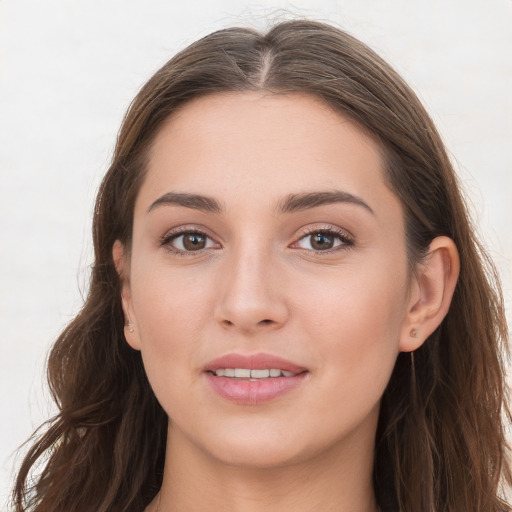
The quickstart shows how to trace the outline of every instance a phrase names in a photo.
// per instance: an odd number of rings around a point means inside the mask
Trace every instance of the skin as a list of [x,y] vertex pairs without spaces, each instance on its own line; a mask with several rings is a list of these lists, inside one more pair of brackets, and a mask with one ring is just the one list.
[[[448,308],[458,274],[458,256],[452,241],[443,237],[433,240],[428,257],[413,277],[408,270],[402,206],[384,180],[380,147],[356,125],[311,96],[299,95],[266,95],[262,93],[228,93],[195,99],[169,120],[159,132],[151,150],[147,175],[136,200],[131,250],[116,242],[112,253],[122,281],[123,307],[132,327],[124,331],[129,344],[141,352],[150,383],[170,419],[164,480],[161,492],[147,510],[177,511],[221,510],[243,512],[267,510],[370,512],[377,510],[372,488],[373,449],[380,401],[399,352],[416,350],[440,323]],[[239,405],[221,397],[209,387],[203,366],[213,359],[232,352],[240,354],[270,353],[307,368],[306,377],[291,391],[271,401],[255,405]],[[291,194],[342,191],[366,203],[338,201],[294,211],[281,211],[278,207]],[[221,210],[213,212],[166,202],[154,203],[168,193],[195,194],[215,199]],[[186,230],[204,232],[206,244],[200,251],[186,250],[182,234]],[[332,230],[332,250],[319,250],[310,234]]]

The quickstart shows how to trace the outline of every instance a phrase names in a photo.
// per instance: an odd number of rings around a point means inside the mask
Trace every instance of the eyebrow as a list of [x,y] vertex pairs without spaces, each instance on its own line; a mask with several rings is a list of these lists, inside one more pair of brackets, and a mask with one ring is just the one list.
[[221,204],[214,198],[196,194],[170,192],[165,194],[153,202],[149,208],[148,213],[158,206],[165,205],[175,205],[189,208],[211,213],[220,213],[222,210]]
[[[324,205],[338,203],[348,203],[357,205],[362,207],[374,215],[374,211],[364,200],[359,197],[344,191],[328,191],[324,192],[314,192],[290,194],[277,203],[277,211],[283,213],[292,213]],[[157,207],[164,205],[175,205],[210,213],[221,213],[223,209],[220,202],[211,197],[197,194],[168,192],[153,202],[149,208],[148,213]]]
[[278,203],[278,210],[283,213],[290,213],[304,210],[324,205],[338,203],[349,203],[360,206],[364,208],[375,216],[375,213],[373,210],[363,199],[359,197],[344,191],[327,191],[325,192],[318,192],[291,194]]

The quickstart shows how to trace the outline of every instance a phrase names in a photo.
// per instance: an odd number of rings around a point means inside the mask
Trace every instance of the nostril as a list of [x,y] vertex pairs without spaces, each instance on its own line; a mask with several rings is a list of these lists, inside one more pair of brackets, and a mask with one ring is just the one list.
[[227,318],[223,318],[225,319],[220,320],[220,324],[226,329],[230,329],[237,328],[244,330],[248,330],[262,328],[267,326],[271,327],[279,325],[279,322],[270,318],[265,318],[262,320],[257,320],[256,322],[252,323],[246,319],[234,320],[230,320]]

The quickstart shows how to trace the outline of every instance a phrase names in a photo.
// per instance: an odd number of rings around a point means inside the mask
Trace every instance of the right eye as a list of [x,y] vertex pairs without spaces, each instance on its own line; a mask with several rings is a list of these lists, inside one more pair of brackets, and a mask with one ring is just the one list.
[[202,232],[190,230],[168,235],[162,241],[162,245],[167,247],[170,250],[174,252],[183,253],[198,252],[205,249],[214,248],[219,248],[218,244],[213,241],[208,235]]

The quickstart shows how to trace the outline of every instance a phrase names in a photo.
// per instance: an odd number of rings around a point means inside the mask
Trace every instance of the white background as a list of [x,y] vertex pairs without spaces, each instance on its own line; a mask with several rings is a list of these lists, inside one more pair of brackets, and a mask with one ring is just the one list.
[[0,384],[0,509],[6,498],[17,448],[53,409],[43,384],[45,360],[50,344],[79,307],[86,288],[91,257],[90,222],[95,191],[107,167],[117,131],[126,107],[144,81],[178,50],[211,31],[234,24],[264,28],[269,21],[281,19],[284,11],[337,23],[373,47],[399,70],[421,97],[441,130],[471,201],[480,229],[501,271],[510,313],[512,244],[512,95],[512,0],[314,0],[297,2],[206,0],[167,1],[147,0],[4,0],[0,2]]

